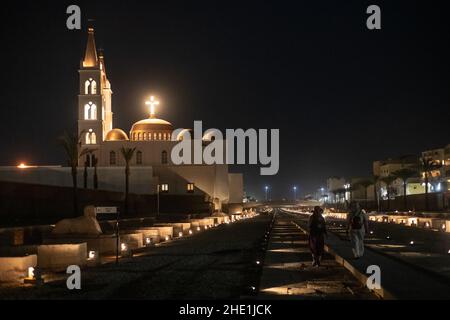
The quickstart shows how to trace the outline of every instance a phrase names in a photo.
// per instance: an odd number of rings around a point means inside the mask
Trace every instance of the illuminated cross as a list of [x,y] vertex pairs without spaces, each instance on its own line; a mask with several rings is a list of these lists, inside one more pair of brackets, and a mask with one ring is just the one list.
[[145,104],[150,106],[150,118],[154,118],[155,116],[155,106],[159,105],[159,101],[156,101],[154,98],[154,96],[151,96],[150,99],[150,101],[146,101]]

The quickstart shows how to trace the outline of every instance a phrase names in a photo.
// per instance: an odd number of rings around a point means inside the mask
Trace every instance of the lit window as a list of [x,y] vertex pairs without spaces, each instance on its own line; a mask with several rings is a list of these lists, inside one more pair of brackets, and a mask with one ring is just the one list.
[[168,162],[168,158],[167,151],[162,151],[161,158],[161,163],[163,164],[167,164]]
[[163,192],[168,192],[169,190],[169,185],[167,184],[161,184],[160,187],[160,191]]
[[192,183],[187,183],[187,192],[190,193],[194,192],[194,184]]
[[147,134],[145,131],[143,134],[143,140],[147,140]]
[[138,133],[138,140],[141,140],[141,133]]
[[90,79],[85,81],[85,90],[84,90],[86,95],[91,94],[97,94],[97,86],[96,81],[91,78]]
[[161,140],[162,139],[161,134],[160,132],[158,135],[158,140]]
[[92,129],[89,129],[89,131],[86,135],[86,144],[96,144],[96,136],[95,131],[94,133]]
[[116,163],[116,153],[113,151],[111,151],[110,154],[110,165],[115,165]]
[[136,163],[137,165],[141,165],[142,163],[142,152],[140,151],[139,150],[136,154]]
[[96,81],[93,80],[91,83],[91,94],[97,94],[97,86]]
[[84,116],[85,120],[96,120],[97,118],[97,114],[96,105],[91,102],[90,102],[84,106]]

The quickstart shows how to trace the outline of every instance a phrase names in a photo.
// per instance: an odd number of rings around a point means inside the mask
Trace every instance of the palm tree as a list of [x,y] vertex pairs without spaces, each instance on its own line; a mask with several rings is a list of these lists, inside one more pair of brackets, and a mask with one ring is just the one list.
[[338,205],[340,209],[342,207],[340,203],[341,203],[341,199],[344,198],[345,200],[345,194],[347,191],[347,189],[343,188],[339,188],[336,190],[339,200],[339,201]]
[[98,179],[97,170],[98,160],[96,156],[94,154],[92,157],[92,164],[94,168],[93,182],[93,186],[96,191],[98,188]]
[[364,188],[364,192],[365,206],[367,210],[367,200],[368,198],[367,193],[367,189],[370,185],[374,184],[373,180],[368,179],[364,179],[357,182],[356,185],[357,187],[361,187]]
[[382,179],[380,180],[386,184],[387,193],[388,203],[388,210],[390,210],[390,191],[391,185],[397,178],[391,175],[388,176],[380,178]]
[[129,188],[130,162],[131,161],[136,150],[136,148],[128,148],[122,147],[121,149],[121,153],[124,159],[126,164],[125,169],[125,197],[124,212],[126,216],[128,213],[128,206]]
[[337,201],[338,193],[339,195],[338,189],[333,189],[335,190],[331,190],[331,192],[333,195],[333,203],[337,204],[338,200]]
[[427,212],[429,209],[429,199],[428,195],[429,191],[428,189],[429,179],[429,174],[433,171],[438,169],[442,166],[439,163],[428,157],[424,157],[419,159],[419,170],[423,173],[425,182],[425,208]]
[[89,162],[87,158],[84,163],[84,167],[83,180],[83,185],[84,189],[87,189],[88,171],[87,168],[89,164]]
[[59,139],[60,144],[64,149],[66,154],[68,166],[71,167],[71,171],[73,187],[73,210],[75,217],[78,213],[78,203],[77,180],[77,170],[79,158],[83,156],[90,151],[87,149],[82,149],[81,146],[82,137],[84,132],[81,132],[79,135],[75,133],[69,134],[68,132],[64,132],[64,133]]
[[373,183],[374,187],[374,200],[377,206],[377,210],[380,211],[378,197],[378,192],[379,186],[378,188],[380,177],[377,175],[373,175],[372,178]]
[[417,171],[411,169],[405,168],[404,168],[394,172],[393,175],[396,179],[400,179],[402,181],[403,187],[403,195],[404,209],[406,212],[407,208],[407,197],[406,193],[407,189],[407,181],[411,178],[417,175]]

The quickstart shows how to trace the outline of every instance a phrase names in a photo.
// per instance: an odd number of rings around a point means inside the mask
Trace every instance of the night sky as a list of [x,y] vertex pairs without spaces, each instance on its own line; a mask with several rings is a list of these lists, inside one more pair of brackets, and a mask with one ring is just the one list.
[[[85,47],[87,18],[94,19],[97,47],[104,49],[108,76],[112,84],[115,126],[128,132],[133,122],[149,117],[144,101],[152,93],[162,101],[157,115],[172,122],[175,127],[193,127],[193,120],[203,120],[204,128],[279,128],[281,137],[280,170],[277,176],[259,176],[259,166],[238,166],[232,170],[244,172],[246,192],[250,195],[263,197],[263,185],[270,184],[273,198],[292,197],[292,186],[297,185],[301,195],[323,186],[328,176],[367,176],[371,174],[372,161],[444,146],[450,142],[449,122],[450,118],[450,32],[448,10],[436,1],[344,1],[246,2],[216,1],[185,3],[166,1],[22,1],[12,4],[1,3],[1,69],[0,148],[1,152],[0,165],[17,165],[21,160],[31,164],[62,164],[65,156],[55,140],[63,131],[74,129],[76,125],[79,64]],[[82,9],[83,31],[69,31],[66,27],[66,7],[77,3]],[[377,3],[382,9],[382,30],[370,31],[366,28],[366,7]]]

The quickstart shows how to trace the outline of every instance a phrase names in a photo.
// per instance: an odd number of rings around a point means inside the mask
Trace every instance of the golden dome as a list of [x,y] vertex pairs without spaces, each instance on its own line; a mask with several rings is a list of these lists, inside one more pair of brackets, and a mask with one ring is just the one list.
[[173,125],[169,122],[161,119],[153,118],[148,118],[134,123],[132,127],[130,132],[130,136],[131,140],[137,141],[148,140],[171,140],[171,136],[173,129]]
[[153,131],[168,130],[173,131],[173,127],[171,123],[167,121],[161,119],[153,118],[149,118],[137,122],[132,125],[131,131]]
[[105,141],[124,141],[129,140],[127,135],[123,130],[119,129],[116,128],[109,131],[106,135]]

